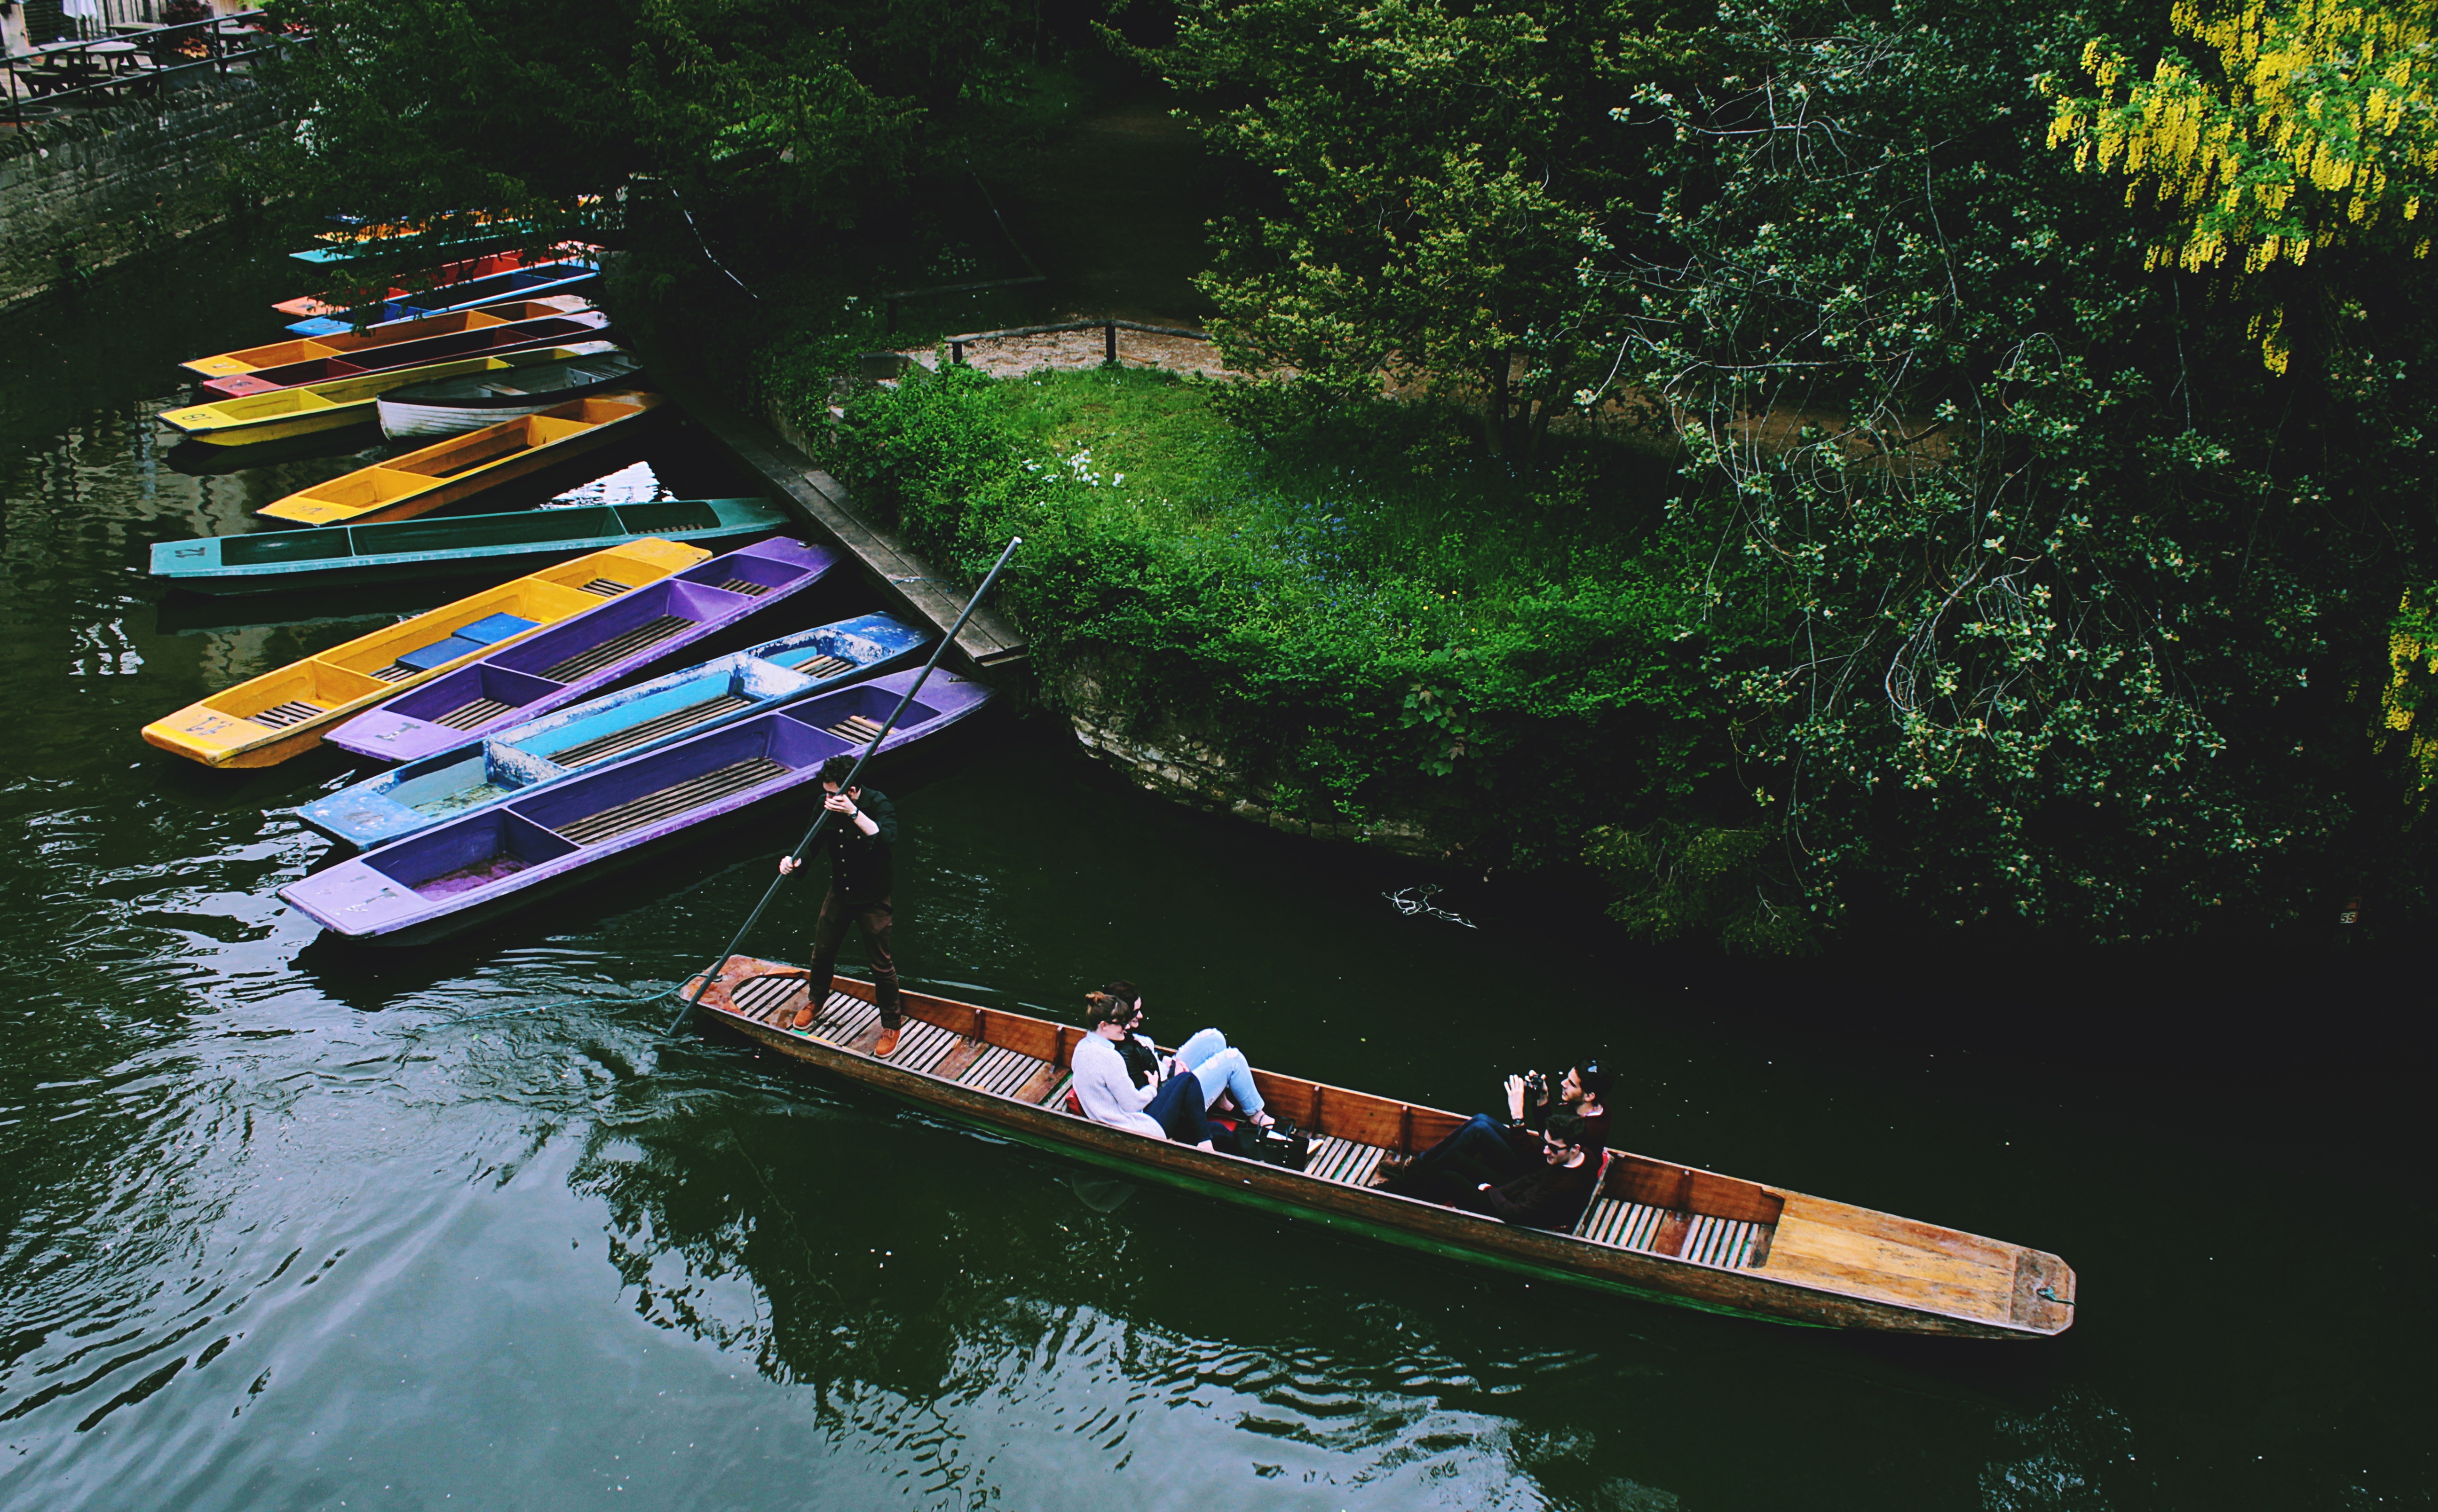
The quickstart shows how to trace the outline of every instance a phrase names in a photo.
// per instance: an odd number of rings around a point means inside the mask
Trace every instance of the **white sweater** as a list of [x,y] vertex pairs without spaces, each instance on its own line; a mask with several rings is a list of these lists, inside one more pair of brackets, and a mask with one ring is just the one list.
[[1072,1054],[1073,1089],[1087,1116],[1094,1121],[1161,1139],[1167,1138],[1164,1127],[1142,1111],[1158,1092],[1161,1083],[1155,1079],[1140,1088],[1134,1086],[1122,1053],[1106,1037],[1095,1032],[1086,1035]]

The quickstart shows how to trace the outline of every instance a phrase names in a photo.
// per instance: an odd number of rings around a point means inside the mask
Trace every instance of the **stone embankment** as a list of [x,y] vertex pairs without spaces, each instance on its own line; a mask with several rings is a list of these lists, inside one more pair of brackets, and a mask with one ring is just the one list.
[[236,206],[227,178],[231,149],[242,149],[278,128],[267,99],[251,81],[236,77],[168,87],[153,99],[70,112],[21,131],[0,131],[0,308],[220,221]]

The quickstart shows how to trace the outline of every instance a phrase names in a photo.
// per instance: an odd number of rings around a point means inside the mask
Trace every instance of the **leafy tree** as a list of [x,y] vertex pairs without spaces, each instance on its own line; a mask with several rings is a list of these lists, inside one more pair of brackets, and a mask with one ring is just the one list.
[[1280,214],[1224,218],[1216,224],[1216,267],[1201,283],[1220,312],[1213,332],[1237,366],[1298,372],[1307,382],[1357,393],[1382,386],[1436,391],[1477,409],[1490,451],[1533,456],[1553,417],[1590,400],[1616,367],[1616,340],[1632,291],[1583,273],[1629,237],[1644,178],[1642,132],[1611,114],[1634,85],[1684,62],[1688,38],[1666,0],[1187,0],[1175,44],[1156,55],[1174,83],[1228,106],[1206,125],[1212,142],[1266,172],[1284,208]]
[[532,221],[534,245],[597,226],[604,211],[580,208],[583,198],[612,202],[633,181],[674,192],[687,213],[717,219],[723,243],[770,253],[851,225],[921,171],[994,156],[1020,137],[1033,62],[1023,40],[1038,10],[998,0],[951,5],[945,0],[274,0],[280,18],[308,27],[315,40],[267,75],[301,129],[249,167],[254,184],[312,217],[341,207],[383,222],[429,224],[467,209],[505,210]]
[[2406,897],[2427,888],[2429,856],[2399,835],[2349,699],[2376,667],[2391,607],[2438,546],[2426,448],[2435,395],[2409,375],[2432,355],[2427,290],[2394,277],[2373,284],[2344,318],[2356,334],[2300,394],[2274,392],[2258,364],[2230,361],[2242,329],[2142,269],[2146,230],[2048,151],[2029,78],[2056,71],[2043,8],[2020,2],[1938,11],[1899,3],[1882,17],[1734,0],[1722,9],[1715,78],[1675,96],[1648,90],[1642,106],[1678,129],[1666,255],[1618,268],[1649,292],[1638,377],[1678,417],[1692,459],[1679,529],[1718,534],[1722,561],[1702,590],[1722,603],[1767,583],[1793,607],[1781,651],[1736,679],[1749,778],[1818,917],[1873,900],[1949,922],[2015,921],[2110,938],[2303,918],[2368,875]]

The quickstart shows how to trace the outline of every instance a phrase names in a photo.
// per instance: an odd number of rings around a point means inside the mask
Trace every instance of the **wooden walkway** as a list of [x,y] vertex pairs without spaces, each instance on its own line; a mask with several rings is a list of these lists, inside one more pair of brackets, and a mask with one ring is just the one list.
[[[846,488],[768,425],[755,420],[723,399],[670,354],[658,348],[647,353],[650,380],[770,485],[776,494],[792,502],[830,542],[844,549],[894,605],[937,635],[954,622],[977,583],[940,574],[892,534],[869,523],[855,510]],[[1028,651],[1023,634],[989,604],[979,607],[957,638],[957,648],[976,668],[996,669],[1022,659]]]

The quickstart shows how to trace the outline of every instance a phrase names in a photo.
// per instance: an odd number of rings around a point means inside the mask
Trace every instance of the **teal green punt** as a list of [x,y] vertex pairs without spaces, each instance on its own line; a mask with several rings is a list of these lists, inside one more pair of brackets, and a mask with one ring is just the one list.
[[167,585],[210,594],[233,594],[479,574],[510,575],[648,536],[705,547],[786,529],[794,520],[781,504],[762,498],[674,501],[410,519],[385,523],[288,530],[157,542],[151,548],[150,574]]

